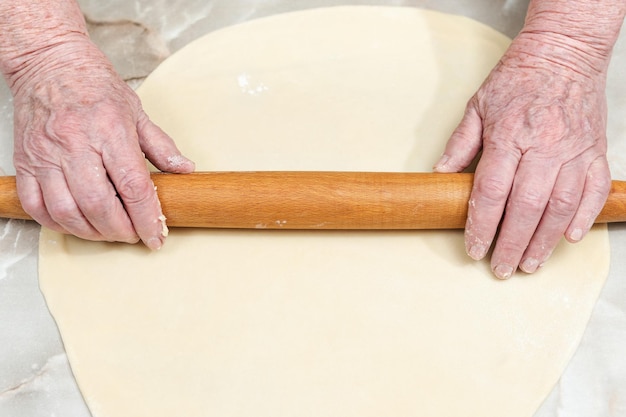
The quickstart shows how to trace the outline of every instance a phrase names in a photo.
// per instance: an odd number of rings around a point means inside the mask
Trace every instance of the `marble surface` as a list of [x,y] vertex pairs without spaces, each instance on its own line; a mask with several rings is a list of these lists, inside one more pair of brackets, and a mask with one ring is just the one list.
[[[124,79],[135,86],[165,58],[192,40],[213,30],[240,22],[285,11],[342,4],[374,4],[425,7],[447,12],[467,15],[512,36],[521,28],[527,3],[523,0],[485,0],[465,1],[443,0],[388,1],[282,0],[112,0],[105,2],[94,0],[80,0],[80,4],[88,22],[91,35],[113,62]],[[31,222],[0,219],[0,416],[27,417],[90,417],[89,412],[74,381],[54,322],[38,289],[37,272],[37,243],[39,227]],[[612,259],[610,276],[579,349],[555,389],[535,417],[626,416],[626,360],[623,356],[626,332],[626,225],[612,225],[610,229]],[[609,155],[614,179],[626,179],[626,137],[626,86],[623,82],[626,75],[626,36],[622,36],[616,48],[609,76],[608,90],[609,104]],[[6,85],[0,81],[0,170],[13,175],[12,156],[12,102]]]

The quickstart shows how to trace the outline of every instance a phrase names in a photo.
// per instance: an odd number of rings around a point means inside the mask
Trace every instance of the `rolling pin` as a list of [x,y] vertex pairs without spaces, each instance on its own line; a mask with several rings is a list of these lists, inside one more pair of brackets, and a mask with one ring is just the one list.
[[[464,227],[473,174],[353,172],[264,172],[204,172],[189,174],[151,174],[169,227],[269,229],[451,229]],[[626,221],[626,181],[613,181],[610,194],[602,212],[595,222],[601,223]],[[0,218],[31,219],[21,206],[16,193],[15,177],[0,177]]]

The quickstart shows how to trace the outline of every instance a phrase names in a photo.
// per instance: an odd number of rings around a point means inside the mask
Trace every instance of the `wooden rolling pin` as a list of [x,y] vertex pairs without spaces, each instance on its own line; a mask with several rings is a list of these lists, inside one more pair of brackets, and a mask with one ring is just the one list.
[[[451,229],[464,227],[473,176],[468,174],[342,172],[207,172],[182,175],[154,173],[152,178],[157,188],[168,225],[174,227],[287,229]],[[626,181],[613,181],[611,193],[597,223],[626,221]],[[24,219],[30,218],[23,210],[17,197],[14,177],[0,177],[0,217]]]

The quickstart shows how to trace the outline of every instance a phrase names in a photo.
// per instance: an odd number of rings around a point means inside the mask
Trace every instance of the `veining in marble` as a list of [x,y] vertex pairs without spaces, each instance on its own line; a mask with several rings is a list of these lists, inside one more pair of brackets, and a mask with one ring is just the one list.
[[66,355],[62,352],[48,358],[42,366],[33,365],[33,375],[29,378],[23,380],[16,385],[0,393],[0,416],[31,416],[90,417],[90,413],[83,401],[70,370]]
[[87,19],[88,30],[92,39],[96,42],[111,61],[122,78],[132,86],[140,81],[170,55],[170,51],[160,35],[155,31],[139,23],[129,20],[123,20],[108,22],[98,21]]
[[37,242],[37,234],[32,232],[33,227],[28,228],[25,221],[17,220],[0,220],[2,227],[0,231],[0,281],[8,277],[8,269],[23,259],[31,253],[33,247]]

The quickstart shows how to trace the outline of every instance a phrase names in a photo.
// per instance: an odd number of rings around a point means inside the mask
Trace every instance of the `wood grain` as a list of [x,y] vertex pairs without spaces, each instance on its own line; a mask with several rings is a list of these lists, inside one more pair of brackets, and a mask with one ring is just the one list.
[[[290,229],[454,229],[464,227],[473,176],[468,174],[401,173],[375,172],[202,172],[184,175],[152,173],[168,224],[172,227]],[[0,177],[0,218],[31,219],[21,206],[17,196],[14,176]],[[613,181],[610,195],[601,214],[596,221],[600,223],[626,221],[626,181]]]

